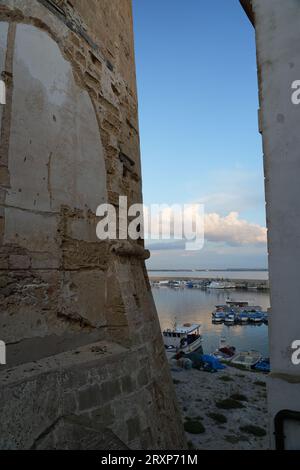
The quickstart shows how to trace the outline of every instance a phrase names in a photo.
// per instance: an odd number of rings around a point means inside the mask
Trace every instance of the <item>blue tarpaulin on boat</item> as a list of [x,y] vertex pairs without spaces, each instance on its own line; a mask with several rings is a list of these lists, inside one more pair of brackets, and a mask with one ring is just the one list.
[[202,355],[202,361],[209,364],[213,370],[221,370],[226,368],[226,366],[221,363],[218,359],[212,356],[208,355]]
[[265,372],[270,372],[270,360],[268,358],[260,360],[255,366],[252,367],[256,370],[262,371]]
[[224,369],[227,366],[225,366],[216,358],[210,355],[205,355],[197,353],[193,353],[185,354],[185,357],[190,359],[193,363],[193,367],[198,369],[202,369],[204,365],[208,365],[209,369],[215,371]]

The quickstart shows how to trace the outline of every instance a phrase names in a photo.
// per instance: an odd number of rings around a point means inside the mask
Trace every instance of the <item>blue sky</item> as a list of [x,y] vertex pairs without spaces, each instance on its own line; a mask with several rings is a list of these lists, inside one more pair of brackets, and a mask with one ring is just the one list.
[[[266,267],[266,245],[261,236],[265,223],[262,148],[257,122],[258,97],[254,31],[237,0],[133,0],[137,75],[142,163],[144,204],[161,203],[167,204],[201,202],[205,203],[205,214],[218,214],[217,227],[210,226],[210,231],[203,250],[192,255],[181,250],[159,249],[152,248],[151,268],[212,267]],[[237,213],[231,226],[233,234],[240,233],[239,239],[231,242],[227,216],[232,212]],[[228,235],[222,239],[222,232]]]

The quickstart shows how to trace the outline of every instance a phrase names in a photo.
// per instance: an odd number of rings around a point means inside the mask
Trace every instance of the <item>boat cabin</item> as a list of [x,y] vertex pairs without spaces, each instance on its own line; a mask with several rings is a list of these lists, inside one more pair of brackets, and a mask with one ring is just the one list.
[[175,325],[174,329],[167,329],[163,331],[163,337],[166,350],[181,351],[188,353],[197,350],[201,345],[201,340],[202,340],[200,332],[201,324],[193,324],[188,323],[181,325]]
[[249,303],[248,301],[239,301],[227,300],[226,303],[228,306],[233,307],[246,307],[250,304]]

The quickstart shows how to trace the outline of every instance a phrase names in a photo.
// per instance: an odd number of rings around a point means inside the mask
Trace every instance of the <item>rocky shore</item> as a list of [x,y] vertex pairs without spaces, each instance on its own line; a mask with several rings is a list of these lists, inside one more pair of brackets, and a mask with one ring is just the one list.
[[172,368],[171,372],[183,418],[188,443],[191,449],[229,450],[259,450],[268,449],[267,424],[267,398],[266,391],[267,375],[227,367],[226,369],[213,373],[195,370],[188,370]]

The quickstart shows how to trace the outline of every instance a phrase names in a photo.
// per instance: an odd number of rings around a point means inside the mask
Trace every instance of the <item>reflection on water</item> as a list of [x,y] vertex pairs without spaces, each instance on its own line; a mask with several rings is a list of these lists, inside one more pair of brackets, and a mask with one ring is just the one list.
[[260,305],[265,312],[269,306],[269,294],[264,292],[242,291],[230,291],[207,289],[208,290],[183,288],[181,289],[174,289],[166,287],[152,288],[152,290],[162,329],[172,327],[175,321],[179,323],[192,322],[202,323],[203,345],[204,352],[213,352],[219,345],[220,337],[225,337],[230,345],[234,346],[239,350],[245,350],[254,349],[260,351],[264,356],[268,356],[268,328],[265,324],[259,325],[237,325],[227,326],[223,324],[217,325],[212,324],[211,319],[211,314],[216,304],[225,304],[228,297],[234,300],[246,300],[252,305]]

